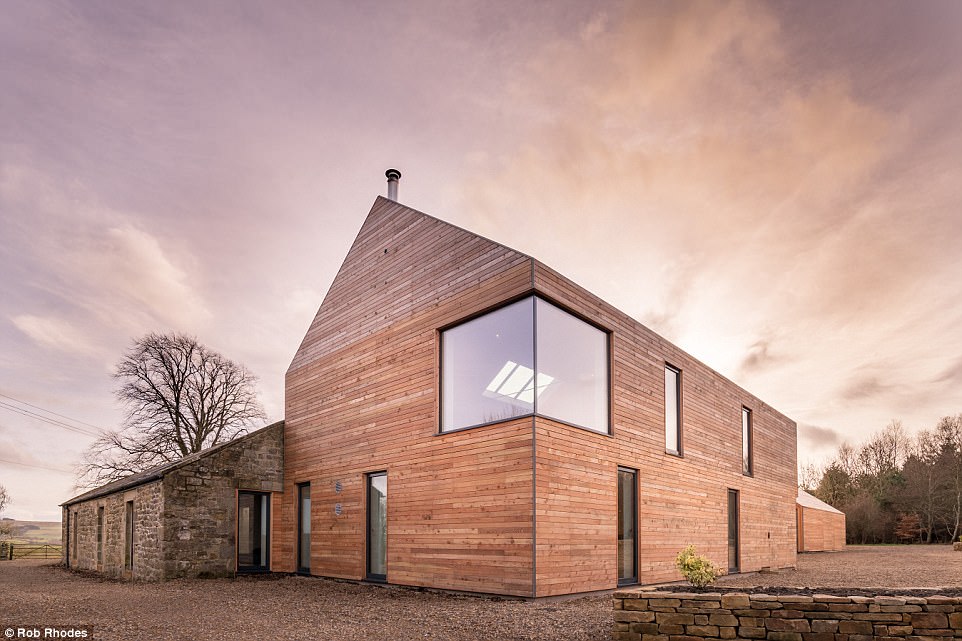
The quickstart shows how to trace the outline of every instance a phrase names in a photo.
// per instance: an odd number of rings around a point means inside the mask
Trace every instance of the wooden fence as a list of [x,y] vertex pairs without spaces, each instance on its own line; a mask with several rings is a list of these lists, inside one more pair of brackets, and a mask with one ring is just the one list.
[[61,558],[62,552],[62,546],[58,545],[40,544],[29,544],[4,542],[0,544],[0,560],[10,560],[26,558],[29,559],[57,559]]

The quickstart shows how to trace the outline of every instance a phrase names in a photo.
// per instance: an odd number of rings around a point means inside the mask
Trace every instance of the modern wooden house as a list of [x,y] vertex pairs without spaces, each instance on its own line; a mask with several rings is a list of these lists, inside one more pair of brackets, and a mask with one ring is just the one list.
[[[115,530],[129,526],[130,565],[138,567],[136,542],[160,538],[166,547],[142,552],[157,556],[158,576],[198,574],[167,554],[190,556],[212,531],[208,549],[216,571],[266,570],[527,597],[551,596],[680,579],[673,559],[689,543],[731,572],[796,565],[796,426],[792,421],[630,317],[531,257],[396,202],[398,172],[389,171],[389,197],[376,199],[288,369],[286,383],[282,473],[245,471],[249,481],[216,484],[226,535],[209,528],[205,485],[195,483],[193,504],[200,510],[196,527],[188,510],[169,515],[166,494],[152,507],[160,532],[138,531],[140,522],[120,511],[132,486],[102,488],[64,504],[65,544],[81,532],[72,557],[78,567],[97,567],[93,523],[100,503],[109,503]],[[168,472],[136,486],[144,490],[180,476]]]
[[[537,597],[609,589],[618,585],[679,580],[673,558],[689,542],[730,572],[795,565],[796,423],[626,315],[532,257],[385,198],[377,198],[290,365],[286,380],[284,496],[274,511],[272,569],[417,586]],[[394,197],[398,174],[388,173]]]

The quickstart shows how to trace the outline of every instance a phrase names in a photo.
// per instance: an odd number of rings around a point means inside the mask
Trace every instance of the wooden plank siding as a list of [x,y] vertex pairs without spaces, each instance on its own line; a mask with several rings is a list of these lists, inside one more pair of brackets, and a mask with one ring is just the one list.
[[[439,436],[437,412],[438,328],[531,290],[531,258],[380,197],[359,233],[289,369],[286,382],[286,483],[292,497],[296,483],[311,481],[312,515],[311,572],[323,576],[363,579],[366,568],[365,473],[386,470],[388,479],[388,582],[401,584],[531,596],[533,569],[532,419],[527,419]],[[275,570],[293,571],[297,505],[286,499],[275,546]],[[341,516],[334,515],[334,504],[341,504]],[[342,492],[333,491],[338,480]]]
[[[539,418],[536,449],[537,491],[537,596],[614,588],[617,582],[617,467],[638,469],[639,497],[639,577],[641,584],[679,580],[673,558],[690,542],[720,567],[727,568],[727,489],[740,491],[741,571],[795,566],[796,424],[625,314],[540,263],[535,263],[535,290],[612,332],[612,436],[607,436]],[[682,371],[682,458],[665,452],[664,418],[666,362]],[[744,405],[753,411],[754,476],[742,475],[741,410]],[[595,538],[581,541],[581,533]]]
[[798,552],[827,551],[835,551],[844,550],[846,545],[846,518],[844,513],[833,512],[797,505],[798,537]]
[[[365,572],[365,473],[388,471],[388,581],[392,583],[525,596],[544,596],[613,588],[617,582],[617,466],[639,470],[639,570],[642,583],[679,579],[672,560],[684,545],[690,542],[727,568],[727,488],[742,492],[742,570],[795,565],[795,424],[760,401],[621,312],[528,256],[383,198],[376,200],[288,370],[286,384],[285,493],[274,506],[273,570],[295,570],[296,484],[311,481],[312,574],[362,580]],[[612,435],[599,434],[542,418],[528,418],[439,435],[439,329],[534,290],[612,332]],[[683,370],[683,458],[664,452],[664,362]],[[755,476],[741,474],[741,406],[753,409]]]

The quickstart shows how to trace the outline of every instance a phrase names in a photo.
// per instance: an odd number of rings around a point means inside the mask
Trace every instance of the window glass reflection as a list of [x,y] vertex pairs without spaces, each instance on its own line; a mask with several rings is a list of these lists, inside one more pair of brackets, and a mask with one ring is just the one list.
[[533,413],[534,402],[533,299],[528,298],[445,331],[442,336],[442,431],[474,426]]
[[602,433],[608,433],[608,338],[606,333],[542,300],[532,296],[445,331],[442,335],[441,430],[448,431],[481,425],[535,413]]
[[543,300],[537,298],[537,344],[538,388],[537,413],[603,433],[608,433],[608,390],[607,337],[605,333]]

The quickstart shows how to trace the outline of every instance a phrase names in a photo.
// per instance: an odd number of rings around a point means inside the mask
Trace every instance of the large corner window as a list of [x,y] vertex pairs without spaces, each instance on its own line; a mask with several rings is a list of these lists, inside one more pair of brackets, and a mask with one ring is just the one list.
[[441,431],[445,432],[488,424],[523,416],[536,414],[601,433],[609,432],[608,334],[544,300],[531,296],[444,331],[441,337]]

